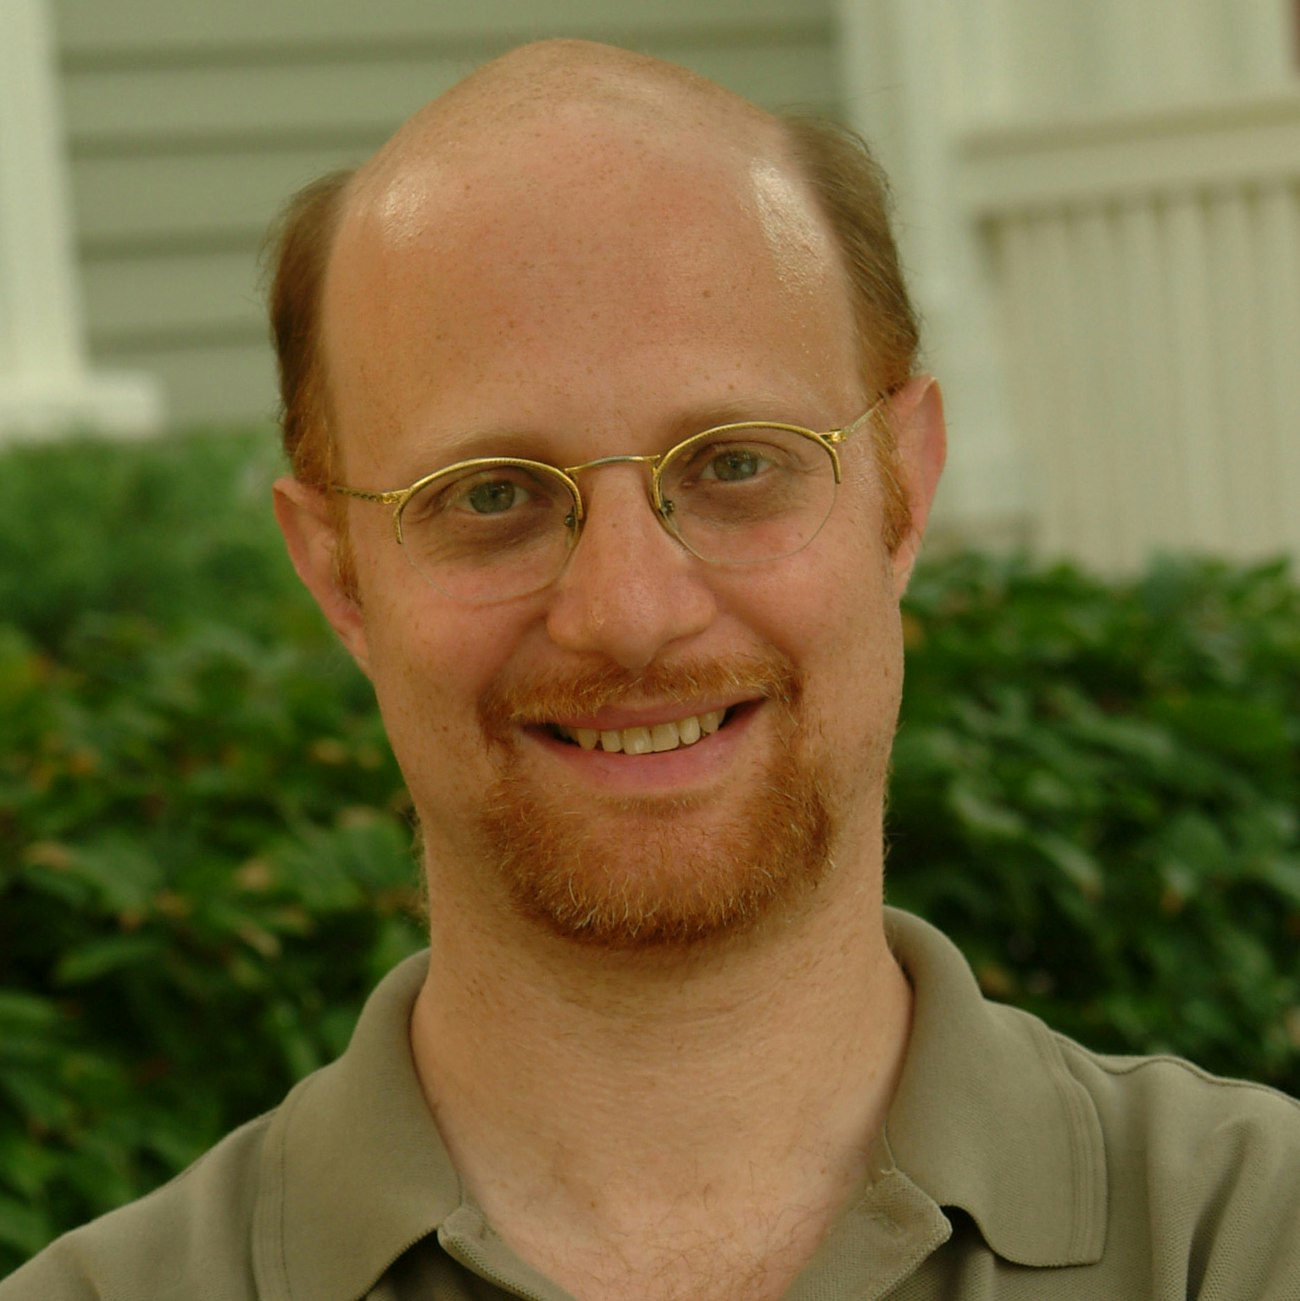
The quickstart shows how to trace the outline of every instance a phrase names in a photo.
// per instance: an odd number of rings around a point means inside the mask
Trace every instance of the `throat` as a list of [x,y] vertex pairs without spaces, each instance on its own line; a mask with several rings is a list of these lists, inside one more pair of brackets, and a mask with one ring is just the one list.
[[[502,1234],[523,1257],[574,1296],[607,1298],[611,1301],[777,1301],[788,1294],[791,1285],[814,1255],[836,1219],[839,1204],[824,1209],[769,1201],[723,1211],[702,1199],[662,1207],[633,1198],[636,1213],[613,1229],[575,1232],[573,1216],[558,1217],[547,1227],[520,1219],[517,1228]],[[599,1200],[607,1205],[605,1189]]]
[[[474,1034],[451,1032],[472,1013],[455,998],[422,996],[411,1025],[417,1064],[454,1161],[494,1230],[527,1261],[576,1296],[763,1300],[783,1296],[872,1171],[873,1147],[900,1069],[910,1013],[910,988],[878,936],[875,951],[860,932],[867,923],[845,907],[818,912],[827,924],[794,927],[780,963],[759,952],[682,964],[646,988],[659,964],[631,963],[626,973],[647,996],[638,1007],[627,995],[597,998],[609,956],[597,955],[560,988],[531,971],[528,997],[491,962],[473,990]],[[495,1014],[482,1016],[485,994]]]

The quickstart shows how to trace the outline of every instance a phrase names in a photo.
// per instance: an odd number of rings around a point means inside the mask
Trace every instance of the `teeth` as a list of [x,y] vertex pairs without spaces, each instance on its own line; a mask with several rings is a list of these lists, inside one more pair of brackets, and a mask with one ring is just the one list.
[[670,722],[653,726],[650,732],[650,742],[652,750],[656,753],[665,752],[677,748],[680,743],[680,733],[678,725]]
[[725,711],[719,710],[696,716],[691,716],[678,721],[658,724],[651,727],[632,727],[627,729],[598,731],[594,729],[557,727],[557,731],[563,736],[574,741],[584,750],[600,749],[609,753],[625,753],[631,755],[668,752],[683,746],[689,746],[718,730],[725,716]]
[[622,748],[624,753],[635,755],[649,753],[652,748],[652,743],[650,729],[643,727],[634,727],[622,730]]

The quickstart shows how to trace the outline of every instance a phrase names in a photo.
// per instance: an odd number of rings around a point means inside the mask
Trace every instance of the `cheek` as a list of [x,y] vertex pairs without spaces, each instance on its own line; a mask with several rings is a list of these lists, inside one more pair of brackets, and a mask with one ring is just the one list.
[[803,676],[807,702],[822,728],[839,732],[841,723],[851,731],[888,726],[901,684],[901,623],[888,556],[870,519],[839,518],[835,531],[822,534],[805,552],[755,575],[743,590],[734,591],[728,605],[737,619],[787,656]]
[[[823,727],[837,738],[837,745],[875,755],[892,737],[902,683],[902,628],[889,557],[880,535],[878,516],[869,511],[845,512],[827,546],[820,549],[815,585],[811,576],[800,606],[808,691]],[[818,591],[817,600],[807,600],[807,592]],[[789,626],[798,627],[791,616]]]
[[411,787],[423,785],[436,764],[443,767],[452,750],[462,750],[477,738],[477,701],[497,670],[500,648],[510,640],[485,612],[453,606],[425,583],[398,556],[396,565],[384,564],[361,572],[362,607],[370,658],[370,672],[381,714],[395,753]]
[[472,710],[478,684],[491,678],[494,638],[476,637],[472,625],[458,612],[389,608],[375,611],[368,622],[373,624],[372,644],[378,643],[375,677],[391,692],[420,706],[425,726],[437,726],[444,711],[454,711],[459,700]]
[[432,756],[445,753],[457,729],[449,708],[457,689],[450,667],[465,662],[445,653],[437,641],[431,641],[421,620],[404,619],[397,613],[384,610],[371,612],[372,678],[378,704],[390,742],[409,785],[413,788],[423,785],[422,777]]

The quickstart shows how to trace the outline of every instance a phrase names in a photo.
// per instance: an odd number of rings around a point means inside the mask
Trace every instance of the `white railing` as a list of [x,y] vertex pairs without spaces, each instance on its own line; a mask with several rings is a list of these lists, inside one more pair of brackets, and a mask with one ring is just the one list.
[[1215,104],[1054,123],[983,128],[959,142],[959,184],[966,209],[982,232],[1000,302],[1014,420],[1026,455],[1030,521],[1039,547],[1110,569],[1132,568],[1157,549],[1199,549],[1242,558],[1300,551],[1300,94],[1285,93]]

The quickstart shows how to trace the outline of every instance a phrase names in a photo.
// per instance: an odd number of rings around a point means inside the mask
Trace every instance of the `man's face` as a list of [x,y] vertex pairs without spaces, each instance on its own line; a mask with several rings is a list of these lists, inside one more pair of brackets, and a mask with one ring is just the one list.
[[[831,863],[878,853],[883,780],[902,678],[897,596],[906,575],[883,546],[878,472],[866,434],[843,448],[844,477],[832,515],[812,543],[789,558],[752,567],[710,567],[678,546],[652,515],[645,467],[621,463],[585,472],[586,528],[561,577],[536,594],[473,607],[454,602],[417,576],[394,543],[388,511],[365,503],[350,508],[361,612],[340,629],[370,677],[423,827],[432,901],[531,918],[565,936],[616,947],[687,942],[745,929],[806,897]],[[659,452],[689,434],[728,420],[775,419],[822,430],[849,424],[872,402],[861,381],[847,288],[821,221],[773,155],[698,131],[672,136],[572,107],[462,157],[391,166],[363,188],[336,246],[324,308],[331,395],[346,481],[363,489],[393,489],[460,458],[515,454],[567,466],[614,454]],[[643,756],[626,752],[637,728],[671,742],[671,723],[699,741]],[[619,735],[622,753],[574,743],[578,730]]]

